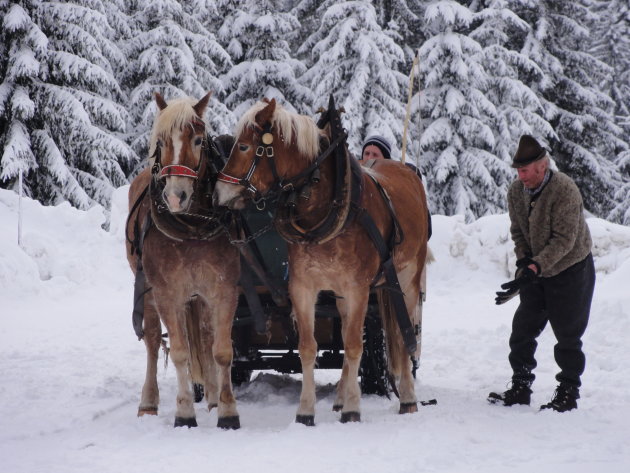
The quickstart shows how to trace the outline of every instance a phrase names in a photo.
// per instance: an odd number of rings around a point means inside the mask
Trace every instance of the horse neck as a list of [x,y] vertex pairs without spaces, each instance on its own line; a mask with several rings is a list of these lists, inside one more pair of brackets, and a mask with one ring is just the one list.
[[320,167],[320,181],[311,185],[311,194],[309,199],[298,198],[297,212],[300,216],[302,223],[306,226],[314,225],[321,221],[327,214],[332,203],[334,192],[335,172],[334,161],[332,156],[324,160]]

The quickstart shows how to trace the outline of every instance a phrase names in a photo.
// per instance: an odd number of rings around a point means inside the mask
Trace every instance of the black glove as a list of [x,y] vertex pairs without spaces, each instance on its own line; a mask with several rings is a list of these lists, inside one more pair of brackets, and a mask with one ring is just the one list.
[[521,288],[530,284],[536,279],[536,273],[528,267],[519,267],[515,274],[515,279],[501,285],[501,288],[505,290],[505,291],[496,292],[495,304],[500,305],[510,300],[519,294]]

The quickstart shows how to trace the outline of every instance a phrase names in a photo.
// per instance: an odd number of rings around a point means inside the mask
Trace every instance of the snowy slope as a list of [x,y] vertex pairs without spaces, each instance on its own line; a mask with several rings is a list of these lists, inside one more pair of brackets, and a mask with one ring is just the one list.
[[422,407],[418,414],[399,416],[396,401],[374,396],[362,397],[362,424],[340,424],[332,408],[337,371],[317,371],[318,397],[315,429],[293,423],[300,387],[299,377],[267,372],[258,374],[252,382],[236,389],[242,428],[236,432],[216,429],[216,411],[209,413],[197,403],[198,429],[174,429],[175,370],[160,366],[161,405],[159,417],[135,417],[144,370],[144,345],[135,338],[131,326],[132,277],[124,256],[124,222],[126,210],[126,187],[116,191],[109,232],[102,229],[105,215],[99,206],[85,213],[65,205],[48,208],[26,198],[23,202],[23,244],[17,245],[18,200],[16,194],[0,189],[0,359],[0,471],[4,473],[143,472],[288,472],[613,472],[630,472],[630,349],[627,342],[630,331],[630,229],[593,218],[588,220],[594,238],[597,281],[590,326],[583,340],[588,363],[578,410],[570,413],[538,412],[537,406],[547,401],[554,391],[553,336],[548,328],[540,338],[537,375],[532,407],[505,408],[486,404],[488,391],[503,389],[510,376],[506,346],[516,300],[497,308],[493,301],[495,291],[509,278],[513,259],[506,215],[489,216],[467,225],[462,218],[435,216],[432,246],[438,261],[430,267],[428,297],[424,312],[423,353],[416,388],[420,399],[437,398],[438,406]]

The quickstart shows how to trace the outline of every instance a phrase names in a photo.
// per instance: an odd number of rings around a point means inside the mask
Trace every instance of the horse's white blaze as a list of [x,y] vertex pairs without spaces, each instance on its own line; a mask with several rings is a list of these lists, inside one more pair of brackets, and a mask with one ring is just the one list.
[[[188,208],[193,191],[193,180],[187,177],[177,176],[171,176],[166,178],[166,185],[164,191],[164,197],[170,211],[174,213],[184,211]],[[182,156],[183,142],[180,136],[172,134],[173,158],[172,165],[183,164]]]
[[183,142],[179,136],[174,136],[172,137],[173,143],[173,163],[174,165],[181,164],[181,151],[183,146]]

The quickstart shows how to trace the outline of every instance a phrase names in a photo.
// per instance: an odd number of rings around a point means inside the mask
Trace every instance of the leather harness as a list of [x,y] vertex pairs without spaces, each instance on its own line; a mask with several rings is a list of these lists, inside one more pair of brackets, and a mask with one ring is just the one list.
[[[395,268],[393,258],[394,247],[402,243],[404,236],[390,199],[385,190],[374,176],[368,175],[376,185],[382,198],[386,202],[394,229],[387,240],[382,236],[369,212],[359,204],[363,190],[361,167],[349,153],[346,144],[347,135],[341,124],[339,111],[335,107],[334,100],[331,94],[328,110],[323,113],[318,123],[320,129],[330,124],[331,135],[330,144],[326,150],[316,158],[310,166],[294,177],[282,179],[278,174],[275,164],[273,148],[273,137],[270,124],[258,129],[261,142],[257,148],[254,159],[249,169],[243,179],[220,172],[218,177],[220,181],[245,187],[252,195],[254,202],[258,205],[271,198],[277,199],[278,205],[274,222],[277,230],[288,242],[299,243],[320,244],[330,240],[337,236],[355,219],[362,225],[376,248],[381,262],[380,267],[371,284],[371,288],[389,291],[396,315],[397,320],[408,354],[413,355],[417,349],[416,333],[409,316]],[[319,168],[325,159],[330,158],[335,160],[335,180],[332,203],[326,217],[312,228],[306,229],[296,224],[296,202],[298,198],[307,198],[310,193],[310,186],[319,183]],[[251,178],[264,155],[269,159],[275,183],[264,196],[251,182]],[[385,284],[378,286],[374,285],[382,276],[385,280]]]

